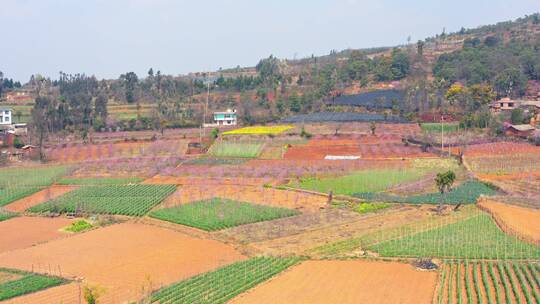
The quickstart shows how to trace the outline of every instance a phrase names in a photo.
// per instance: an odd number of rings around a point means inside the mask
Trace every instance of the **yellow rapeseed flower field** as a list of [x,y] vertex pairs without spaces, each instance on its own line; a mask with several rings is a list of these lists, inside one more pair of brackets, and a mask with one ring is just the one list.
[[288,125],[277,125],[273,126],[258,126],[246,127],[234,130],[229,131],[222,133],[225,135],[246,135],[269,134],[278,134],[291,129],[295,127],[294,126]]

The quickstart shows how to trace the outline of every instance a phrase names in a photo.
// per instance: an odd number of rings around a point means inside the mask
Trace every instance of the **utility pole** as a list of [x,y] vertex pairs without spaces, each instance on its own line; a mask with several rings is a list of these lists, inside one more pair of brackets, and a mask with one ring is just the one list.
[[445,116],[441,115],[441,151],[445,152],[444,151],[444,117]]
[[208,106],[209,100],[209,95],[210,83],[211,82],[207,81],[207,94],[205,107],[204,111],[203,120],[203,135],[205,135],[205,131],[206,119]]

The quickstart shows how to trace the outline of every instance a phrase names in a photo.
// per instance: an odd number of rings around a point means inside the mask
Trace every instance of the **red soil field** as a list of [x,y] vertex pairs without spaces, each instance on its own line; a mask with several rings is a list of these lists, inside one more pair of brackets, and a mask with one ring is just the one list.
[[[90,231],[67,238],[25,249],[0,254],[0,267],[28,270],[57,275],[69,278],[81,278],[87,285],[103,288],[105,292],[98,303],[126,303],[138,300],[147,295],[141,292],[143,287],[154,290],[177,281],[190,277],[245,258],[230,246],[216,241],[198,239],[170,230],[142,224],[124,223]],[[41,293],[44,298],[51,297],[64,300],[63,303],[77,303],[69,299],[74,299],[73,290],[67,289],[61,298],[58,289],[53,289]],[[37,303],[46,303],[40,299]]]
[[[465,157],[474,157],[496,155],[510,155],[521,154],[536,153],[540,154],[540,147],[536,146],[523,142],[497,142],[493,143],[490,143],[474,145],[469,145],[465,151]],[[452,148],[452,153],[456,153],[461,147]]]
[[239,296],[230,302],[235,304],[254,303],[260,304],[269,303],[283,303],[294,304],[298,303],[323,304],[329,303],[352,304],[362,303],[379,304],[393,303],[414,304],[431,303],[438,273],[415,270],[411,265],[392,262],[354,261],[307,261],[299,265]]
[[62,218],[21,217],[17,217],[12,219],[0,222],[0,253],[28,247],[45,242],[67,236],[68,234],[60,231],[60,229],[70,225],[74,220]]
[[408,158],[416,158],[435,157],[435,154],[423,153],[419,147],[409,146],[405,146],[400,143],[363,144],[356,141],[348,140],[312,140],[306,145],[291,146],[287,150],[283,158],[291,160],[324,160],[325,156],[329,155],[346,156],[358,156],[362,159],[385,159]]
[[4,207],[4,209],[14,212],[23,212],[27,209],[34,206],[48,201],[56,198],[60,196],[77,188],[73,186],[63,186],[55,185],[51,187],[38,192],[31,195],[22,199],[16,201]]
[[499,226],[508,233],[512,235],[516,235],[521,238],[536,244],[540,246],[540,210],[536,210],[502,203],[486,199],[482,199],[478,204],[479,207],[485,210],[492,215]]

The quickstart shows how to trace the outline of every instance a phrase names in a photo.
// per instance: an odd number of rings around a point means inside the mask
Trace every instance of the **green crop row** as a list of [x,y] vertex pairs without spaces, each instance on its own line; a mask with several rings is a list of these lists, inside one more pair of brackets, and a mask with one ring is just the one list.
[[495,195],[496,191],[487,185],[477,181],[469,181],[460,185],[449,192],[444,194],[438,193],[433,193],[406,197],[393,195],[382,193],[356,193],[354,196],[370,201],[403,203],[412,204],[437,204],[441,203],[448,204],[474,204],[481,195]]
[[0,189],[0,207],[5,206],[13,202],[26,197],[35,193],[43,189],[39,187],[10,187],[8,188]]
[[66,280],[56,277],[51,277],[22,271],[0,268],[0,275],[13,276],[14,280],[8,280],[4,282],[0,282],[0,301],[35,292],[47,288],[63,284]]
[[269,279],[284,270],[300,261],[300,259],[295,257],[287,258],[261,257],[257,257],[248,260],[235,263],[221,268],[217,270],[199,275],[161,289],[151,296],[151,303],[158,303],[162,304],[171,303],[184,303],[195,304],[199,303],[210,304],[217,304],[224,303],[236,296]]
[[[539,294],[540,286],[536,285],[535,280],[538,276],[538,271],[529,271],[535,267],[534,263],[521,262],[517,263],[499,262],[478,262],[458,261],[450,261],[442,264],[442,274],[439,278],[439,289],[437,295],[437,303],[462,303],[462,283],[464,280],[466,295],[466,303],[473,303],[502,304],[504,299],[506,304],[516,303],[521,304],[523,296],[528,304],[539,303]],[[503,287],[505,291],[500,291],[500,283]],[[443,290],[447,290],[447,294],[443,294]],[[464,267],[464,273],[459,270]],[[454,289],[453,282],[457,282]],[[498,275],[495,273],[497,268]]]
[[540,247],[523,241],[515,237],[507,235],[495,224],[490,216],[484,213],[479,213],[475,216],[461,221],[425,231],[406,233],[394,239],[367,246],[369,250],[377,252],[383,256],[418,257],[475,258],[504,258],[509,259],[540,258]]
[[62,178],[55,183],[62,185],[117,185],[134,184],[142,182],[145,179],[141,178]]
[[0,208],[0,222],[3,221],[10,219],[17,216],[17,213],[13,213],[13,212],[6,211]]
[[25,187],[42,187],[51,185],[55,180],[67,172],[68,167],[64,166],[47,166],[49,167],[9,168],[0,169],[0,190],[3,189]]
[[63,195],[55,199],[33,207],[29,208],[28,211],[38,213],[48,212],[67,213],[115,214],[116,215],[141,216],[145,214],[176,190],[176,185],[137,185],[118,185],[96,186],[84,186]]
[[331,191],[335,194],[352,195],[356,193],[376,192],[384,190],[401,183],[413,181],[421,177],[426,174],[426,170],[418,169],[387,169],[383,170],[368,170],[360,171],[350,175],[336,177],[322,178],[316,178],[312,177],[299,180],[290,184],[291,187],[299,188],[309,190],[326,193]]
[[263,147],[263,143],[257,142],[216,142],[211,149],[211,155],[217,157],[245,158],[254,158],[258,157],[261,152]]
[[199,201],[175,207],[156,210],[150,213],[150,216],[156,218],[174,223],[185,225],[209,231],[213,231],[232,227],[245,224],[258,222],[296,215],[300,212],[289,209],[266,206],[218,198],[214,198],[207,200]]

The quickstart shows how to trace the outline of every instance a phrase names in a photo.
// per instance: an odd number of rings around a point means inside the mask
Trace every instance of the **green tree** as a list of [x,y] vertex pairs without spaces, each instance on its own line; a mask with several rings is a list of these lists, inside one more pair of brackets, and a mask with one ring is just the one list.
[[519,69],[515,68],[506,69],[496,77],[495,82],[496,88],[501,95],[514,96],[518,96],[524,92],[527,83],[527,79],[523,73]]
[[50,116],[48,115],[49,109],[51,105],[51,101],[48,97],[38,96],[35,100],[35,102],[31,112],[32,119],[31,128],[37,137],[38,141],[39,149],[39,158],[42,162],[44,159],[43,146],[49,132],[49,128],[50,122],[49,120]]
[[128,103],[132,103],[136,101],[136,96],[135,91],[138,84],[138,79],[137,75],[133,72],[129,72],[120,76],[120,81],[122,82],[125,92],[125,98]]
[[524,113],[522,109],[518,108],[511,110],[511,115],[510,119],[512,124],[522,124],[524,119]]
[[[448,171],[444,173],[438,173],[435,178],[435,183],[441,194],[444,198],[446,192],[450,191],[450,190],[452,186],[455,181],[456,177],[455,173],[452,171]],[[441,200],[438,209],[439,213],[442,212],[443,202],[443,200]]]

